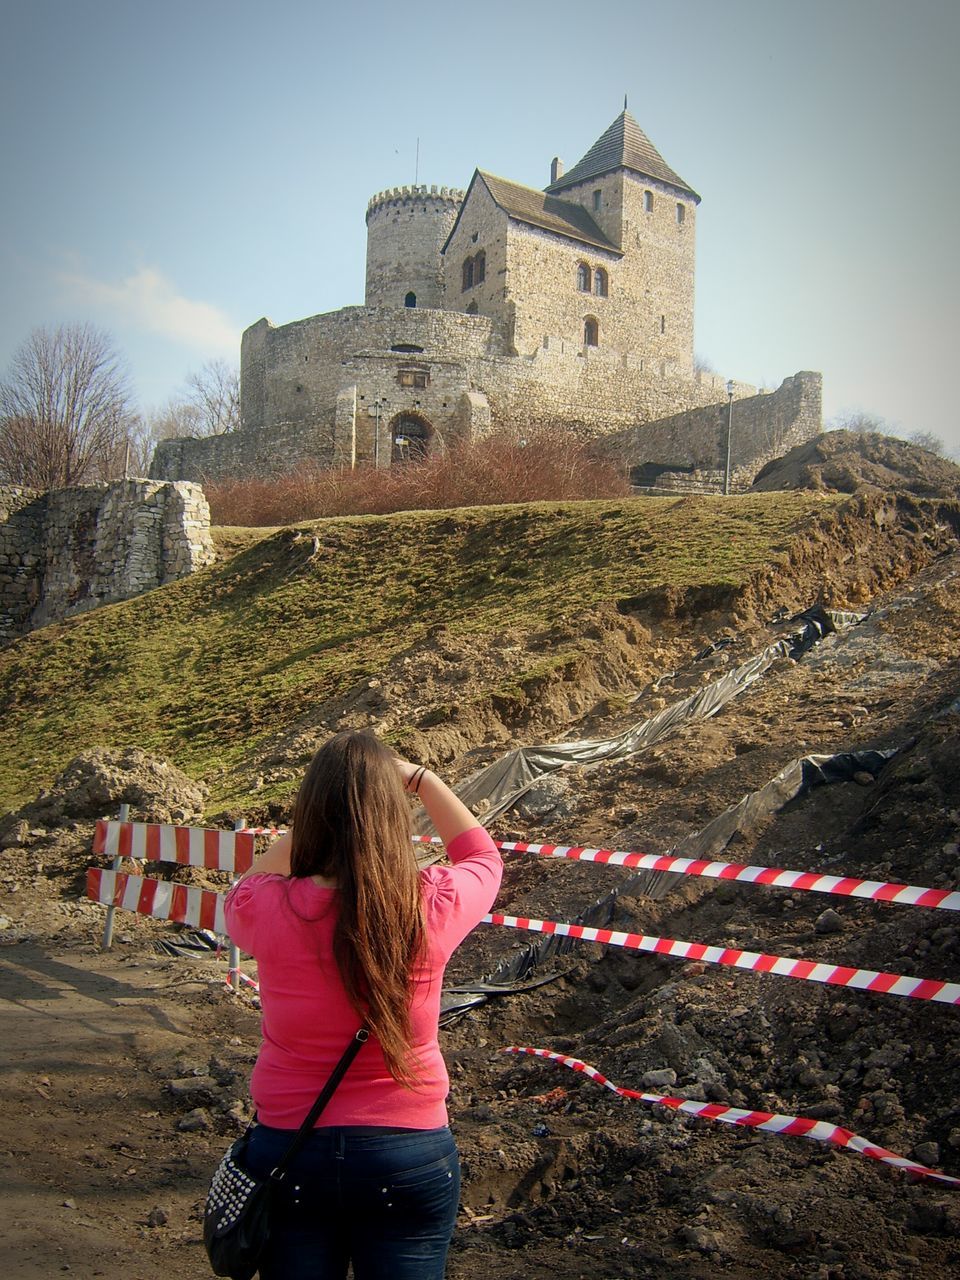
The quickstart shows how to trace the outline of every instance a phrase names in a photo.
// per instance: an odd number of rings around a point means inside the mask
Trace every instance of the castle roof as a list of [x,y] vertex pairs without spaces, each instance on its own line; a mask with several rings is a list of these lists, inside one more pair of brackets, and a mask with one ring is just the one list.
[[620,255],[618,247],[606,237],[588,211],[579,205],[482,171],[477,170],[473,181],[482,180],[495,203],[512,219]]
[[662,182],[690,195],[699,203],[700,196],[671,169],[626,108],[573,168],[544,190],[550,195],[622,168]]

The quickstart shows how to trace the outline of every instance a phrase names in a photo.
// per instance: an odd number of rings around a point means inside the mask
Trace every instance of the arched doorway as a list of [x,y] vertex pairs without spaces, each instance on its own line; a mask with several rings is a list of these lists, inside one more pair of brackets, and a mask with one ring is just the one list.
[[433,429],[427,421],[418,415],[407,413],[398,414],[391,424],[391,439],[392,445],[391,458],[392,464],[399,464],[422,461],[429,453],[430,441],[434,433]]

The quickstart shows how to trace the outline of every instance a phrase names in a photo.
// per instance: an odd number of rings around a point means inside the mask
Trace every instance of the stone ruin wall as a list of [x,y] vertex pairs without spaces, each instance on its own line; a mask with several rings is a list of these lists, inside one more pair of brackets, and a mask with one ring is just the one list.
[[749,488],[759,471],[769,462],[819,434],[822,426],[822,375],[805,370],[785,379],[777,390],[733,400],[731,417],[729,401],[711,404],[604,437],[601,448],[628,469],[648,468],[647,476],[636,481],[645,487],[715,492],[724,482],[728,425],[731,425],[731,490]]
[[126,599],[180,578],[214,562],[215,555],[210,534],[209,509],[201,488],[193,484],[131,479],[42,493],[0,487],[0,644],[7,643],[36,628],[98,606]]

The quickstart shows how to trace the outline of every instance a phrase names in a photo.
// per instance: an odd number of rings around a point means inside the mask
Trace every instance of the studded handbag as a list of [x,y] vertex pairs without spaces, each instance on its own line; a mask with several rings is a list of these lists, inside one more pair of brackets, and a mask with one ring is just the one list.
[[245,1157],[253,1125],[228,1149],[213,1176],[205,1205],[203,1225],[204,1244],[214,1275],[235,1280],[251,1280],[257,1271],[270,1237],[273,1199],[286,1174],[288,1166],[307,1140],[317,1119],[338,1086],[350,1064],[369,1035],[367,1027],[361,1027],[355,1034],[280,1161],[266,1177],[253,1176],[247,1169]]

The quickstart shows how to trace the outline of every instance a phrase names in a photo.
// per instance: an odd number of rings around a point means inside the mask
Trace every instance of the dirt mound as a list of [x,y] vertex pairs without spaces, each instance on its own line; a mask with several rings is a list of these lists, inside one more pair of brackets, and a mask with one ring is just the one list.
[[72,820],[89,820],[115,813],[120,804],[129,803],[134,819],[158,822],[182,822],[201,818],[207,790],[167,761],[150,755],[136,747],[121,750],[95,749],[81,753],[58,775],[50,791],[41,791],[36,800],[7,816],[0,828],[0,841],[8,842],[23,826],[51,828]]
[[821,435],[768,464],[757,476],[752,487],[756,491],[806,489],[854,493],[870,487],[909,493],[921,497],[960,498],[960,466],[927,450],[895,438],[873,433],[855,433],[839,430]]

